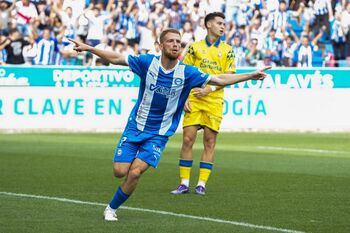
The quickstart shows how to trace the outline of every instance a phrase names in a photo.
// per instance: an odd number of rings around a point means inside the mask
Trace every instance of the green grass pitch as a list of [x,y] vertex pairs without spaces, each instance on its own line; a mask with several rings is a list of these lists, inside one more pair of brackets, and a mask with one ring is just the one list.
[[[115,147],[120,135],[114,134],[43,133],[41,134],[0,134],[0,232],[7,233],[27,232],[31,233],[94,232],[150,232],[154,233],[181,232],[213,232],[217,233],[234,232],[293,232],[346,233],[350,232],[350,134],[268,133],[221,133],[218,139],[214,169],[207,185],[207,196],[199,196],[192,193],[181,196],[173,196],[168,193],[178,185],[178,160],[181,141],[181,135],[176,135],[170,140],[157,169],[150,169],[144,174],[136,191],[124,205],[135,209],[122,208],[118,212],[119,222],[105,222],[102,218],[104,204],[108,203],[120,181],[113,177],[111,162]],[[198,178],[198,168],[203,139],[199,136],[194,149],[195,156],[191,179],[192,192]],[[67,198],[55,200],[46,197]],[[35,198],[25,195],[41,195]],[[154,211],[166,211],[161,214]],[[81,202],[73,204],[72,200]]]

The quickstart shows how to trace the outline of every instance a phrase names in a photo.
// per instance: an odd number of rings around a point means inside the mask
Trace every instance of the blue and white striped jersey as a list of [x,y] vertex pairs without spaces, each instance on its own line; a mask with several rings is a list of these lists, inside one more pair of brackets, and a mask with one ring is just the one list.
[[138,99],[129,117],[128,125],[142,131],[152,134],[170,136],[175,133],[180,120],[184,105],[192,88],[197,87],[204,87],[210,79],[209,75],[201,72],[198,68],[187,65],[179,61],[177,65],[172,70],[165,70],[161,65],[160,56],[147,54],[136,56],[129,55],[126,60],[131,70],[141,78]]
[[321,15],[328,14],[328,8],[327,3],[328,5],[328,0],[315,0],[314,3],[313,7],[314,11],[314,14],[317,15]]
[[53,64],[53,61],[55,53],[58,51],[57,46],[57,40],[52,38],[49,39],[51,40],[42,39],[44,38],[39,38],[37,41],[37,47],[38,53],[35,59],[35,64],[40,65],[49,65]]

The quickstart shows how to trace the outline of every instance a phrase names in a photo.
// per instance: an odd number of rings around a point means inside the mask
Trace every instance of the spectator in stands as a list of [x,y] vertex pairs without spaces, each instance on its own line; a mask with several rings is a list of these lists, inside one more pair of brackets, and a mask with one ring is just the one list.
[[56,54],[54,62],[51,64],[60,65],[83,65],[79,63],[78,62],[78,57],[77,59],[78,54],[72,49],[72,45],[62,41],[59,41],[57,45],[58,47],[58,52],[56,52]]
[[285,1],[283,0],[279,2],[279,8],[272,13],[270,15],[270,19],[268,20],[271,20],[272,28],[276,32],[276,36],[278,39],[282,39],[283,37],[283,35],[287,25],[288,15],[286,9],[287,9],[287,5]]
[[15,7],[16,1],[14,0],[12,3],[8,0],[1,0],[0,3],[0,35],[8,35],[9,30],[11,21],[11,13]]
[[6,52],[6,64],[14,64],[18,65],[21,64],[25,64],[25,61],[22,52],[24,47],[32,44],[33,42],[32,40],[30,41],[23,38],[21,32],[16,28],[10,30],[8,38],[5,39],[0,45],[0,50],[5,50]]
[[42,31],[42,35],[37,38],[36,41],[38,51],[37,55],[35,59],[35,64],[38,65],[50,65],[54,64],[55,57],[57,52],[58,52],[57,42],[57,38],[52,36],[51,32],[52,33],[50,28],[46,28]]
[[87,37],[87,41],[91,46],[95,46],[100,43],[101,43],[101,40],[104,35],[105,31],[104,32],[105,27],[105,23],[112,18],[112,15],[109,13],[105,15],[101,15],[101,10],[99,7],[95,6],[91,3],[88,9],[84,12],[85,16],[88,20],[89,24]]
[[28,36],[30,32],[30,23],[38,17],[38,13],[36,8],[34,4],[29,1],[31,0],[22,0],[17,2],[16,3],[16,9],[17,13],[16,20],[17,27],[20,31],[23,36]]
[[344,26],[341,21],[341,14],[340,12],[336,12],[334,17],[330,14],[331,40],[334,54],[335,58],[336,61],[343,60],[345,60],[346,56],[346,30]]
[[249,25],[248,30],[250,37],[248,38],[252,39],[256,39],[257,43],[258,41],[257,48],[259,50],[261,50],[263,47],[265,39],[266,38],[271,27],[269,22],[268,20],[264,20],[262,23],[262,18],[259,17],[260,14],[259,11],[255,11],[254,17],[252,19],[252,23]]
[[237,15],[240,5],[240,0],[226,0],[225,13],[225,17],[228,22],[237,22]]
[[155,41],[154,44],[154,50],[151,50],[147,53],[149,54],[153,54],[157,56],[161,55],[160,45],[158,41]]
[[269,36],[266,38],[265,43],[263,47],[265,56],[269,56],[269,57],[273,63],[274,62],[277,65],[281,65],[281,52],[282,48],[281,41],[280,39],[276,38],[276,31],[273,29],[271,29],[270,33],[269,31]]
[[128,46],[128,43],[126,39],[124,38],[118,38],[116,42],[116,46],[114,50],[115,51],[118,53],[125,55],[134,54],[134,49],[132,47]]
[[[312,8],[306,6],[304,2],[305,1],[301,1],[297,10],[291,13],[289,18],[292,19],[296,19],[297,21],[297,25],[301,27],[302,28],[313,24],[315,20],[315,16]],[[300,38],[300,34],[298,33],[297,34]],[[302,29],[300,32],[301,33]],[[289,21],[291,21],[290,19]]]
[[36,6],[37,8],[38,13],[38,17],[36,18],[36,22],[34,23],[36,28],[34,29],[41,33],[42,32],[40,31],[49,26],[49,17],[51,12],[49,11],[53,8],[49,8],[49,7],[46,3],[46,1],[39,1]]
[[194,34],[191,22],[190,21],[186,21],[183,27],[183,30],[179,31],[182,33],[182,43],[185,43],[186,44],[191,42],[194,41]]
[[62,23],[63,28],[61,29],[65,30],[64,34],[64,38],[67,42],[68,40],[66,39],[72,39],[76,37],[76,25],[75,20],[73,17],[73,11],[71,7],[69,6],[67,7],[63,10],[58,9],[55,4],[54,4],[52,8],[52,11],[54,11],[60,19]]
[[249,66],[251,66],[255,67],[259,65],[262,61],[264,57],[264,55],[262,51],[257,48],[258,41],[256,38],[252,38],[250,42],[248,48],[246,52],[246,60]]
[[285,67],[291,67],[293,64],[293,60],[294,52],[296,48],[297,44],[293,41],[293,37],[289,35],[287,36],[286,36],[284,41],[283,42],[282,46],[281,65]]
[[65,11],[68,7],[72,9],[72,18],[73,22],[76,22],[77,18],[83,14],[84,12],[85,6],[91,2],[93,1],[85,0],[55,0],[56,3],[60,6],[59,8],[64,11],[64,9]]
[[237,67],[247,66],[247,64],[245,56],[247,52],[247,48],[244,46],[243,45],[241,40],[241,36],[239,32],[236,32],[233,37],[233,43],[232,47],[233,53],[235,56],[235,63]]
[[[75,55],[71,58],[68,51],[67,38],[75,38],[79,36],[82,40],[88,39],[91,44],[99,44],[104,36],[109,37],[109,45],[114,49],[122,50],[126,53],[136,54],[140,52],[156,52],[154,41],[162,30],[171,27],[182,29],[184,34],[183,38],[186,43],[194,36],[196,41],[206,36],[203,20],[203,16],[214,9],[220,9],[225,5],[228,29],[225,37],[228,43],[238,50],[253,48],[252,41],[258,41],[255,54],[267,56],[266,60],[262,57],[259,61],[271,62],[276,61],[277,65],[290,66],[291,52],[299,45],[298,50],[303,50],[300,46],[301,37],[307,35],[309,41],[313,41],[318,34],[317,27],[328,24],[329,15],[337,10],[342,18],[334,17],[334,23],[325,30],[331,34],[324,33],[321,39],[318,52],[314,51],[313,54],[325,56],[334,50],[337,59],[343,59],[344,55],[350,57],[350,3],[346,0],[331,1],[327,0],[251,0],[206,0],[202,1],[196,0],[170,0],[164,1],[142,0],[121,1],[107,0],[102,1],[70,0],[31,0],[14,0],[12,6],[16,8],[15,17],[10,14],[10,0],[0,0],[0,34],[17,27],[25,35],[29,35],[34,39],[41,35],[43,29],[49,27],[52,35],[57,41],[57,49],[53,64],[74,64]],[[275,37],[280,40],[280,60],[270,53],[274,49],[267,49],[271,44],[269,33],[271,28],[276,31]],[[24,58],[29,64],[36,53],[35,46],[24,49]],[[251,64],[251,58],[238,60],[240,64],[254,65],[254,56]],[[344,36],[337,42],[340,31],[337,32],[339,20],[342,26]],[[127,37],[127,42],[121,42],[121,37]],[[6,59],[6,53],[4,48],[2,58]],[[317,34],[309,33],[310,27]],[[232,37],[239,31],[240,37]],[[141,37],[153,39],[141,41]],[[297,41],[292,33],[296,34]],[[337,55],[337,51],[343,52]],[[82,64],[87,62],[76,62]]]
[[150,8],[150,2],[145,0],[138,0],[137,2],[138,10],[139,8],[137,17],[138,21],[138,24],[142,25],[146,25],[148,23]]
[[[100,49],[106,51],[113,51],[112,47],[108,45],[108,40],[107,36],[104,36],[101,40],[101,41],[102,42],[95,46],[95,48]],[[94,66],[99,66],[104,65],[108,66],[109,64],[108,62],[100,58],[99,59],[99,61],[97,61],[98,59],[98,57],[95,55],[92,56],[92,61],[91,65]]]
[[291,30],[292,33],[297,44],[298,44],[294,52],[293,60],[293,64],[297,66],[298,67],[312,67],[313,57],[313,52],[317,50],[318,49],[316,46],[318,41],[323,35],[326,29],[326,26],[323,26],[318,34],[315,38],[311,40],[311,44],[310,39],[308,35],[304,33],[301,37],[302,38],[298,38],[295,33]]
[[315,16],[315,21],[313,27],[313,32],[315,36],[320,30],[323,25],[327,26],[326,27],[326,29],[325,36],[328,41],[330,38],[330,30],[329,19],[329,15],[333,15],[333,12],[331,4],[331,0],[314,0],[313,7],[314,12]]
[[167,14],[164,13],[164,5],[160,2],[156,2],[154,5],[154,9],[150,14],[150,18],[152,21],[155,28],[159,28],[161,25],[165,25],[167,28],[169,24],[169,19],[167,15]]
[[76,31],[76,35],[85,40],[87,37],[89,30],[89,20],[84,13],[77,18],[76,26],[77,30]]
[[132,47],[134,51],[132,53],[137,54],[139,49],[140,35],[138,28],[138,15],[139,9],[135,1],[129,1],[129,4],[127,9],[122,20],[122,24],[126,34],[125,35],[128,41],[128,46]]
[[346,36],[347,48],[347,55],[346,53],[347,58],[349,61],[350,63],[350,2],[348,1],[345,5],[345,9],[342,13],[342,22],[346,31],[347,37]]
[[250,24],[250,20],[253,14],[253,10],[248,2],[248,0],[244,0],[240,5],[240,6],[237,13],[237,22],[236,22],[238,26],[242,26],[242,25],[246,26]]
[[204,39],[207,34],[206,29],[204,25],[204,17],[200,17],[199,22],[199,24],[195,26],[194,35],[195,40],[194,38],[194,40],[197,41]]
[[201,16],[199,10],[199,3],[197,2],[195,3],[194,3],[192,8],[189,11],[189,19],[191,22],[191,26],[192,24],[195,28],[195,26],[200,24],[200,21],[202,17]]
[[266,1],[265,5],[266,3],[266,7],[268,14],[272,13],[278,10],[279,6],[279,0],[266,0],[265,3]]
[[180,5],[178,1],[174,1],[171,6],[171,10],[170,8],[168,15],[170,24],[169,23],[169,27],[177,29],[181,29],[182,28],[181,21],[181,17],[182,11],[180,7]]
[[151,19],[150,18],[145,26],[141,26],[141,24],[138,29],[139,29],[140,33],[140,43],[139,47],[140,53],[147,53],[150,51],[155,49],[154,46],[154,41],[156,41],[153,23]]

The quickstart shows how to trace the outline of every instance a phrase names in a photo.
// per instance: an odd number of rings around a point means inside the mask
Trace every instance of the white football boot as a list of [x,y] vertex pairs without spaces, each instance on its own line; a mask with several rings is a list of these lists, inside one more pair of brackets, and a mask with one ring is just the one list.
[[109,221],[116,221],[118,220],[117,216],[116,211],[117,210],[113,209],[108,205],[104,211],[104,220]]

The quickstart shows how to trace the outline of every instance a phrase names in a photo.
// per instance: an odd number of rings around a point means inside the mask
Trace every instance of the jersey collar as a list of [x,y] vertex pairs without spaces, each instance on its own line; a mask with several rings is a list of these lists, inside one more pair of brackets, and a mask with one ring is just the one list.
[[[205,41],[208,47],[212,46],[213,45],[209,42],[208,37],[207,35],[205,38]],[[215,47],[219,47],[219,46],[221,39],[220,41],[220,36],[218,39],[214,44]]]
[[168,70],[163,67],[161,63],[161,56],[159,56],[159,63],[160,67],[165,74],[168,74],[174,71],[178,66],[180,62],[179,60],[178,60],[176,65],[171,69],[168,69]]

